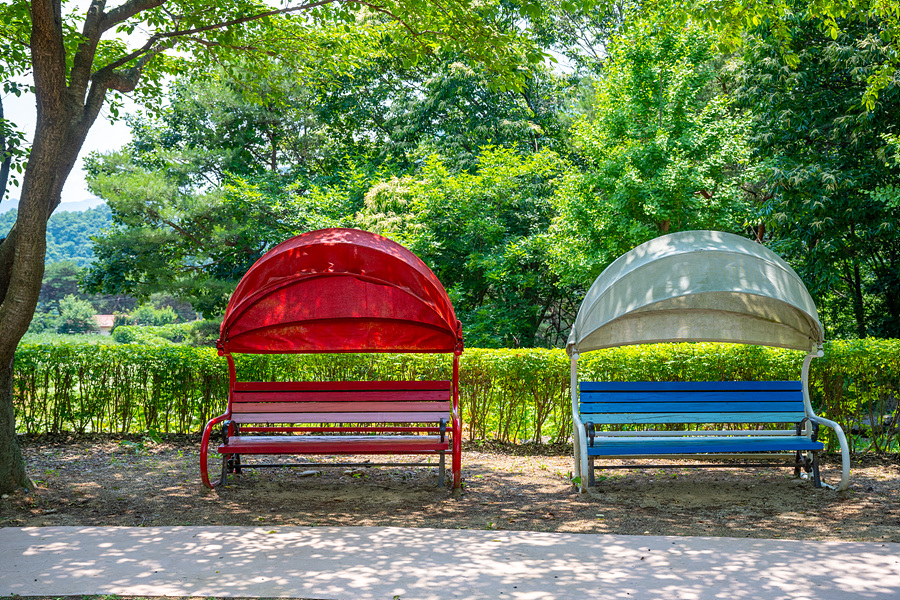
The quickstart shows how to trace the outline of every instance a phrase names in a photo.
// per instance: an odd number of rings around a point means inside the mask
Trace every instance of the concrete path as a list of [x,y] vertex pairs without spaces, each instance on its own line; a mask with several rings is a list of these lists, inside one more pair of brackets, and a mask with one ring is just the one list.
[[350,600],[414,600],[473,599],[550,600],[598,598],[670,600],[741,599],[839,600],[900,598],[900,544],[573,534],[494,531],[353,527],[306,528],[174,527],[133,528],[48,527],[42,528],[0,528],[0,596],[66,595],[83,594],[285,597]]

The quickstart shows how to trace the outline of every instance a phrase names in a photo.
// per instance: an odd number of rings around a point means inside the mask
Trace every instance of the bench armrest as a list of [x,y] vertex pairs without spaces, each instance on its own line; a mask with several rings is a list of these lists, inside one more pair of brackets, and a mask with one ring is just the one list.
[[447,420],[443,418],[439,421],[440,433],[440,441],[445,443],[445,439],[447,428]]
[[850,462],[848,442],[841,426],[836,422],[814,415],[806,417],[814,423],[824,425],[832,429],[835,433],[838,439],[841,450],[842,462],[842,472],[841,481],[837,488],[838,492],[844,490],[848,487],[849,483]]
[[818,434],[819,428],[819,423],[807,416],[797,423],[795,430],[798,436],[804,435],[803,431],[807,422],[812,423],[812,431],[810,437],[811,441],[817,441]]

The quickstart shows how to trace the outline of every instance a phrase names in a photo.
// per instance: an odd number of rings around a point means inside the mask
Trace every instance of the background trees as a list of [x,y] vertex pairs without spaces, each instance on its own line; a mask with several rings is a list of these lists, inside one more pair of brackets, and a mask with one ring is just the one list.
[[572,130],[571,144],[581,168],[568,174],[553,198],[557,211],[549,237],[554,270],[570,282],[589,285],[610,262],[634,246],[665,233],[689,229],[714,229],[741,232],[747,216],[741,184],[748,179],[749,149],[746,140],[747,118],[732,106],[725,60],[713,50],[712,38],[690,21],[682,28],[672,27],[664,15],[635,13],[611,45],[601,78],[597,81],[592,113],[577,120]]
[[433,155],[415,175],[381,181],[371,189],[358,219],[361,226],[401,242],[424,260],[447,288],[463,326],[466,341],[470,346],[491,347],[554,346],[564,340],[575,311],[573,290],[559,285],[558,278],[552,274],[541,237],[549,225],[553,210],[550,200],[558,178],[568,167],[567,162],[550,149],[526,155],[507,148],[483,147],[474,172],[452,171],[446,160]]
[[765,227],[765,241],[792,263],[822,306],[830,335],[900,337],[900,278],[900,241],[897,182],[900,174],[892,141],[900,122],[900,89],[895,85],[884,88],[870,110],[861,101],[874,75],[887,60],[892,48],[882,39],[883,23],[837,19],[840,32],[829,36],[826,22],[819,20],[797,21],[789,47],[798,60],[797,68],[790,68],[780,50],[779,41],[763,30],[751,38],[740,68],[736,95],[752,117],[750,140],[765,186],[754,202],[755,219]]

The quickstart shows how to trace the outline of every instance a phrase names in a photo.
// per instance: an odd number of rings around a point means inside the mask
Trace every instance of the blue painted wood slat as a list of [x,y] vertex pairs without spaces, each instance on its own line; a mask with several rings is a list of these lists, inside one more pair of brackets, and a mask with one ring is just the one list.
[[639,438],[613,438],[595,439],[595,446],[586,448],[589,456],[661,455],[668,454],[696,454],[719,453],[766,452],[820,450],[824,449],[824,443],[814,442],[803,436],[789,436],[791,437],[754,438],[750,437],[729,439],[715,438],[708,440],[700,438],[676,438],[669,440],[656,440],[648,442]]
[[580,403],[603,402],[614,402],[637,403],[645,402],[666,403],[679,403],[741,401],[758,403],[779,402],[792,402],[802,407],[803,403],[802,392],[798,391],[703,391],[641,391],[619,392],[583,392],[580,396]]
[[804,418],[805,412],[731,412],[707,413],[670,413],[666,412],[650,413],[642,413],[592,414],[582,412],[582,422],[592,421],[596,424],[654,424],[677,423],[775,423],[798,422]]
[[583,381],[578,388],[582,391],[703,391],[739,391],[743,390],[754,391],[787,390],[802,391],[801,381],[722,381],[700,382],[679,382],[675,381],[659,382],[597,382]]
[[607,413],[642,413],[675,412],[695,413],[742,412],[789,412],[794,413],[803,411],[803,403],[789,402],[724,402],[672,403],[664,404],[654,402],[650,403],[638,402],[634,403],[618,402],[598,402],[581,404],[581,410],[582,414]]

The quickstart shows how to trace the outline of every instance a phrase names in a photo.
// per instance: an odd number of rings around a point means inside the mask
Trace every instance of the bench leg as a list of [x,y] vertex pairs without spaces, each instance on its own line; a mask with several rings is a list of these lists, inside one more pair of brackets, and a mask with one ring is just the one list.
[[587,483],[588,487],[594,487],[595,483],[595,466],[594,461],[595,463],[595,459],[593,456],[588,459],[588,481]]
[[812,453],[812,471],[814,487],[821,488],[822,486],[818,461],[818,452],[814,451]]
[[218,485],[224,485],[227,479],[228,465],[229,458],[228,455],[222,455],[222,466],[220,478]]
[[803,461],[802,453],[800,451],[796,451],[795,456],[795,461],[796,465],[794,469],[794,477],[799,478],[801,474],[801,465]]
[[441,488],[444,486],[445,476],[445,453],[440,451],[439,468],[439,472],[438,487]]

